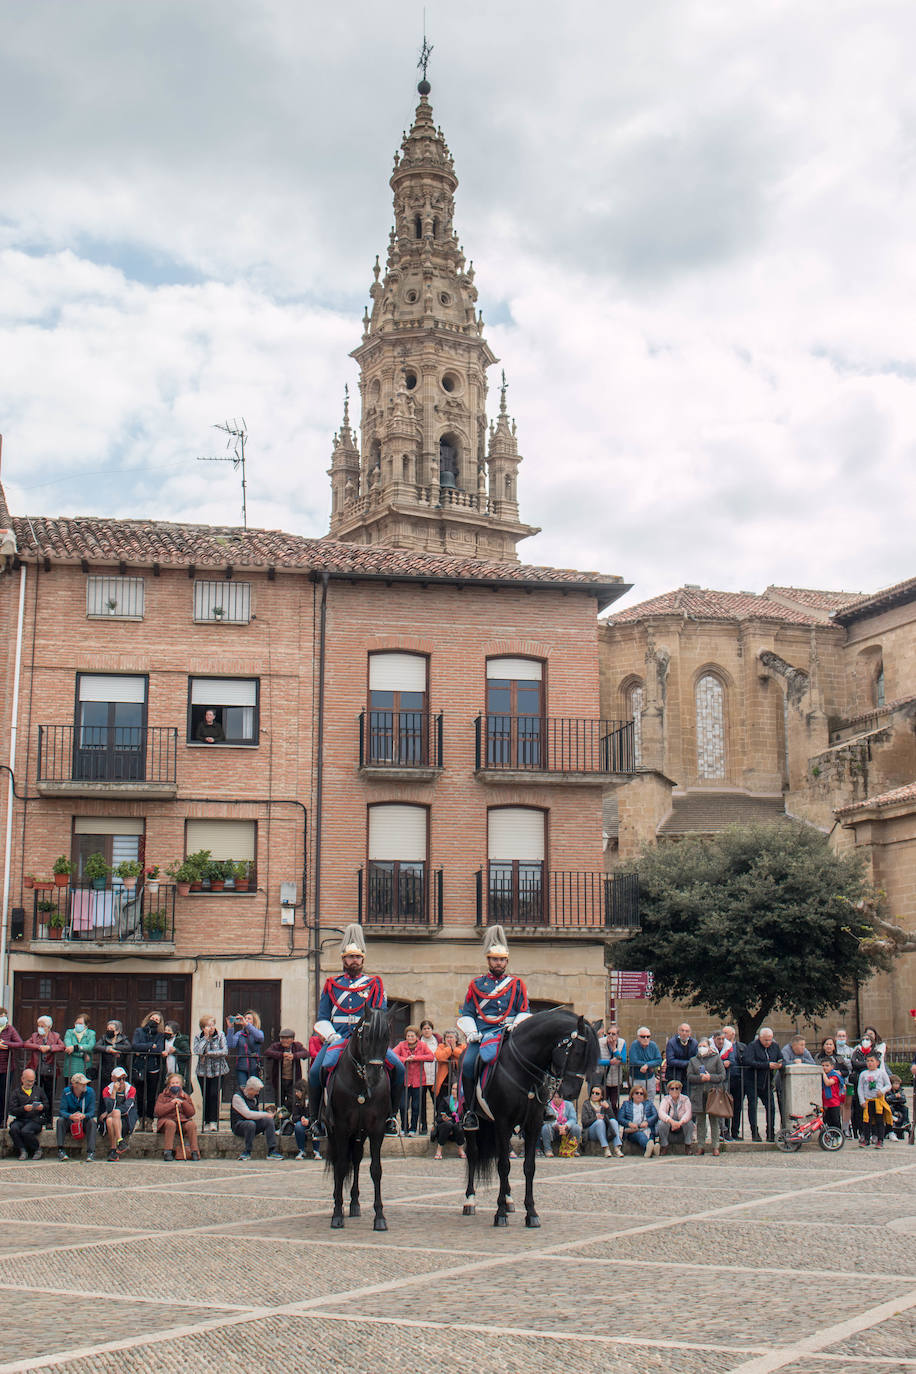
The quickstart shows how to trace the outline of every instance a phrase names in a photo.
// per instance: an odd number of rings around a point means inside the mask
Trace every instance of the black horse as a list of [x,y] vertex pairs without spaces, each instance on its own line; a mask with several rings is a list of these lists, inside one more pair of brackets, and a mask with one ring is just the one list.
[[577,1098],[584,1077],[595,1070],[599,1052],[596,1026],[566,1009],[558,1009],[532,1014],[504,1037],[498,1057],[485,1087],[485,1100],[493,1119],[478,1105],[479,1130],[467,1133],[467,1189],[463,1213],[470,1216],[476,1212],[475,1177],[488,1178],[497,1167],[500,1187],[494,1225],[507,1226],[507,1213],[515,1210],[510,1195],[510,1141],[514,1128],[521,1127],[525,1144],[524,1158],[526,1227],[540,1227],[540,1220],[534,1207],[533,1184],[536,1150],[547,1103],[557,1090],[563,1098]]
[[391,1109],[389,1077],[385,1065],[385,1055],[389,1045],[388,1013],[379,1009],[368,1009],[349,1036],[333,1074],[328,1102],[322,1114],[328,1133],[326,1168],[334,1172],[333,1214],[330,1225],[335,1229],[344,1227],[343,1188],[348,1177],[352,1175],[349,1211],[350,1218],[361,1216],[358,1181],[365,1140],[370,1142],[370,1173],[374,1186],[375,1231],[387,1231],[381,1196],[381,1146]]

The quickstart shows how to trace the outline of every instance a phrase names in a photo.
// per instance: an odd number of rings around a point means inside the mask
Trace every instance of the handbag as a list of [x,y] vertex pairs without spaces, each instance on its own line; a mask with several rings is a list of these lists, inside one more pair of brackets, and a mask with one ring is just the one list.
[[734,1110],[734,1104],[732,1096],[725,1088],[718,1086],[709,1090],[707,1095],[704,1109],[706,1115],[718,1118],[732,1118]]

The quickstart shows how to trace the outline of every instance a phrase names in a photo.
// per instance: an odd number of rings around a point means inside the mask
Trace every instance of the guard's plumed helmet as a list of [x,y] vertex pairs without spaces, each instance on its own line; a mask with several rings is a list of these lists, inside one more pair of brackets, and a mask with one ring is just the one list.
[[485,958],[494,957],[508,958],[509,952],[505,931],[501,925],[494,925],[487,928],[484,934],[483,945],[483,950]]
[[359,924],[352,923],[345,928],[340,947],[341,958],[351,955],[359,955],[365,957],[366,951],[366,946],[362,928]]

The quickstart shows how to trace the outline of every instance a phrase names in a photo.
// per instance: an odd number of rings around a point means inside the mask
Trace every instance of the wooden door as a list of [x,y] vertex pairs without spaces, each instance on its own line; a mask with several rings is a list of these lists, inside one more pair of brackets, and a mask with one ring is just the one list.
[[[281,1026],[280,1016],[282,980],[224,980],[223,1027],[227,1016],[253,1011],[257,1013],[265,1039],[265,1048],[278,1039]],[[308,1039],[308,1027],[295,1027],[298,1038],[306,1044]]]

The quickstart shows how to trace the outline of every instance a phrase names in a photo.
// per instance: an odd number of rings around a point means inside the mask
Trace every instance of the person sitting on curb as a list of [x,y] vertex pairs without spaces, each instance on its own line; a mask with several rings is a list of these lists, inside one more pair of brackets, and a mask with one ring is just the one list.
[[283,1155],[279,1149],[274,1113],[260,1108],[259,1100],[264,1084],[258,1076],[250,1075],[243,1086],[233,1095],[230,1108],[231,1131],[244,1141],[243,1151],[238,1157],[240,1161],[250,1161],[252,1145],[256,1135],[264,1133],[267,1147],[267,1158],[271,1160],[283,1160]]
[[605,1157],[621,1157],[620,1132],[617,1122],[613,1115],[609,1101],[604,1098],[601,1086],[597,1085],[591,1089],[582,1106],[581,1125],[585,1139],[596,1141],[601,1147]]
[[671,1078],[667,1084],[667,1091],[658,1104],[658,1136],[661,1155],[667,1155],[671,1144],[684,1144],[686,1154],[692,1154],[696,1129],[692,1117],[691,1099],[682,1093],[682,1082],[677,1078]]
[[7,1109],[9,1116],[9,1129],[13,1147],[18,1150],[20,1161],[41,1159],[40,1136],[44,1120],[50,1109],[46,1093],[36,1080],[36,1071],[28,1068],[22,1071],[20,1085],[9,1094]]
[[186,1160],[190,1148],[190,1160],[200,1161],[195,1107],[191,1096],[184,1090],[182,1073],[174,1072],[168,1075],[164,1089],[158,1096],[154,1105],[154,1116],[156,1120],[156,1131],[163,1135],[163,1161],[170,1162],[175,1160],[174,1144],[176,1133],[180,1132],[179,1139],[183,1140],[182,1154],[178,1157]]
[[577,1120],[574,1104],[570,1101],[562,1099],[559,1095],[555,1095],[547,1105],[544,1123],[541,1128],[540,1147],[546,1157],[553,1157],[553,1141],[561,1141],[567,1136],[578,1142],[581,1136],[581,1128]]
[[618,1115],[618,1121],[624,1142],[642,1150],[647,1159],[660,1152],[660,1147],[655,1138],[658,1116],[657,1110],[653,1102],[647,1100],[645,1087],[635,1083],[630,1090],[629,1097],[621,1105]]
[[101,1108],[98,1120],[99,1129],[107,1132],[109,1143],[108,1162],[116,1162],[127,1148],[130,1136],[137,1124],[137,1089],[127,1082],[126,1070],[119,1066],[112,1070],[111,1080],[103,1090]]
[[84,1073],[77,1072],[72,1075],[69,1085],[63,1091],[59,1106],[59,1114],[56,1126],[56,1134],[59,1161],[67,1162],[70,1158],[64,1146],[67,1133],[76,1141],[85,1140],[87,1161],[94,1161],[97,1133],[95,1092]]

